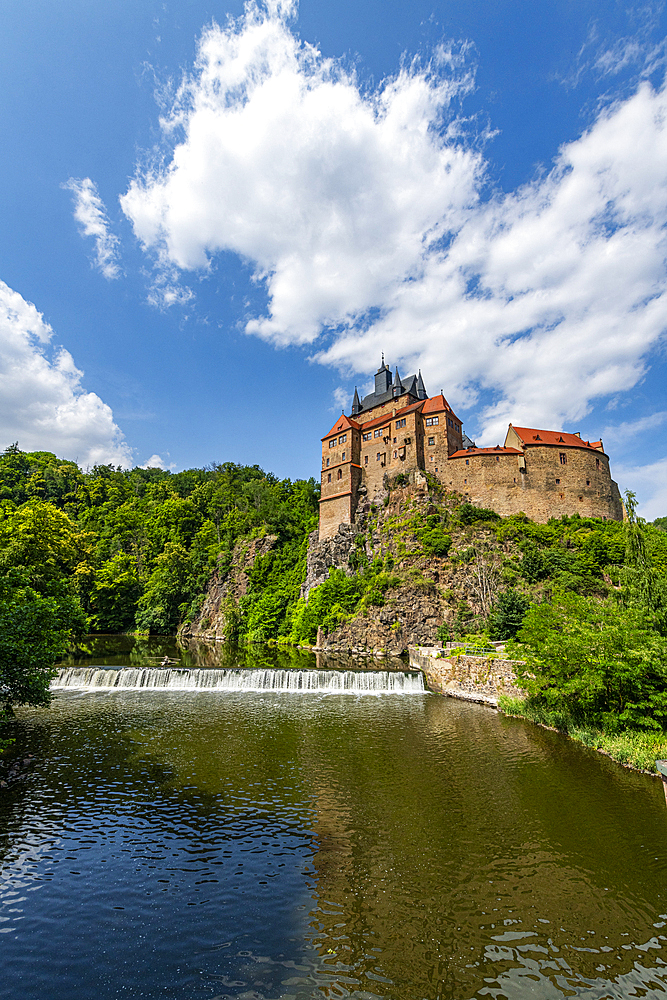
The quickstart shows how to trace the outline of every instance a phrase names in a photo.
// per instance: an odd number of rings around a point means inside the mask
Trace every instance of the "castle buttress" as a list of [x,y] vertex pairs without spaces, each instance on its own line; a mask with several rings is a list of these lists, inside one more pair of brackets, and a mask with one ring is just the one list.
[[566,514],[622,520],[623,508],[617,484],[611,479],[608,456],[604,453],[602,441],[585,442],[576,434],[509,426],[503,447],[479,448],[463,433],[461,422],[442,393],[429,398],[420,372],[401,379],[397,367],[394,376],[382,357],[373,392],[360,400],[356,387],[350,416],[342,415],[322,440],[322,466],[319,538],[333,537],[341,523],[354,523],[358,509],[385,494],[387,482],[402,472],[409,480],[427,470],[446,487],[463,495],[470,502],[505,515],[521,511],[540,523]]

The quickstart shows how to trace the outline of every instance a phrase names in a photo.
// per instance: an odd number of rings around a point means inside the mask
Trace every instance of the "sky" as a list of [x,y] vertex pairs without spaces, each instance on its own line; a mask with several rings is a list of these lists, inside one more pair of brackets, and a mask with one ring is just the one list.
[[667,91],[665,87],[667,14],[662,3],[595,0],[365,0],[268,0],[264,3],[141,0],[3,0],[0,12],[0,445],[53,451],[80,464],[152,465],[175,470],[228,461],[254,465],[291,479],[320,475],[320,440],[354,395],[369,391],[382,355],[405,376],[420,369],[429,395],[442,390],[477,445],[502,444],[508,424],[580,432],[584,439],[602,439],[621,490],[634,490],[647,519],[667,515]]

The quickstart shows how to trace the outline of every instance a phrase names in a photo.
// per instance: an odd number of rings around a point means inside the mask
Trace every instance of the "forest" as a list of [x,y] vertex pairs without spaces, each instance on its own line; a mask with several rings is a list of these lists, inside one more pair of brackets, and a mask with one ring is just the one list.
[[238,541],[271,534],[277,540],[249,571],[250,587],[235,609],[232,632],[234,640],[312,643],[319,625],[329,630],[380,605],[401,587],[433,586],[422,574],[430,566],[471,581],[471,593],[485,573],[493,583],[481,604],[459,599],[439,638],[506,639],[526,665],[522,677],[532,715],[566,728],[586,723],[611,731],[614,727],[663,730],[667,723],[667,519],[648,525],[637,516],[633,494],[626,495],[627,520],[624,524],[569,516],[538,525],[521,514],[504,518],[445,493],[436,481],[429,484],[428,514],[402,499],[397,507],[371,508],[367,531],[359,535],[346,570],[337,569],[304,600],[298,595],[305,576],[308,535],[317,527],[319,486],[314,480],[280,480],[258,467],[228,463],[174,473],[154,468],[128,470],[102,464],[86,472],[48,452],[24,452],[15,444],[0,455],[0,677],[5,705],[48,703],[49,666],[84,633],[131,632],[170,634],[197,616],[213,571],[225,579]]

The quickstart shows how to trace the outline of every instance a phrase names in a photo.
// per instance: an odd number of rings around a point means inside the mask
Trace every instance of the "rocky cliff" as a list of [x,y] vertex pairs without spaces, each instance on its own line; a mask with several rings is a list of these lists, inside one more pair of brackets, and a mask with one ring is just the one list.
[[197,617],[192,621],[183,624],[179,630],[179,636],[185,640],[196,639],[223,640],[228,637],[229,627],[236,614],[239,600],[249,591],[249,573],[257,559],[267,554],[272,548],[277,540],[277,535],[265,534],[260,537],[252,539],[241,539],[235,545],[230,568],[226,574],[217,569],[211,578]]

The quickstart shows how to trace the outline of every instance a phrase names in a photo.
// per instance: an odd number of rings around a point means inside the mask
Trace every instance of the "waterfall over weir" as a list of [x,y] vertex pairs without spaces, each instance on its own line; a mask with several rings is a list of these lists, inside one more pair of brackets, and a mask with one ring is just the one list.
[[246,692],[333,693],[361,695],[400,694],[419,694],[425,691],[422,674],[382,671],[291,670],[281,669],[136,668],[128,667],[116,669],[93,667],[63,667],[51,683],[51,690],[107,691],[116,690],[136,691],[140,690],[163,691]]

